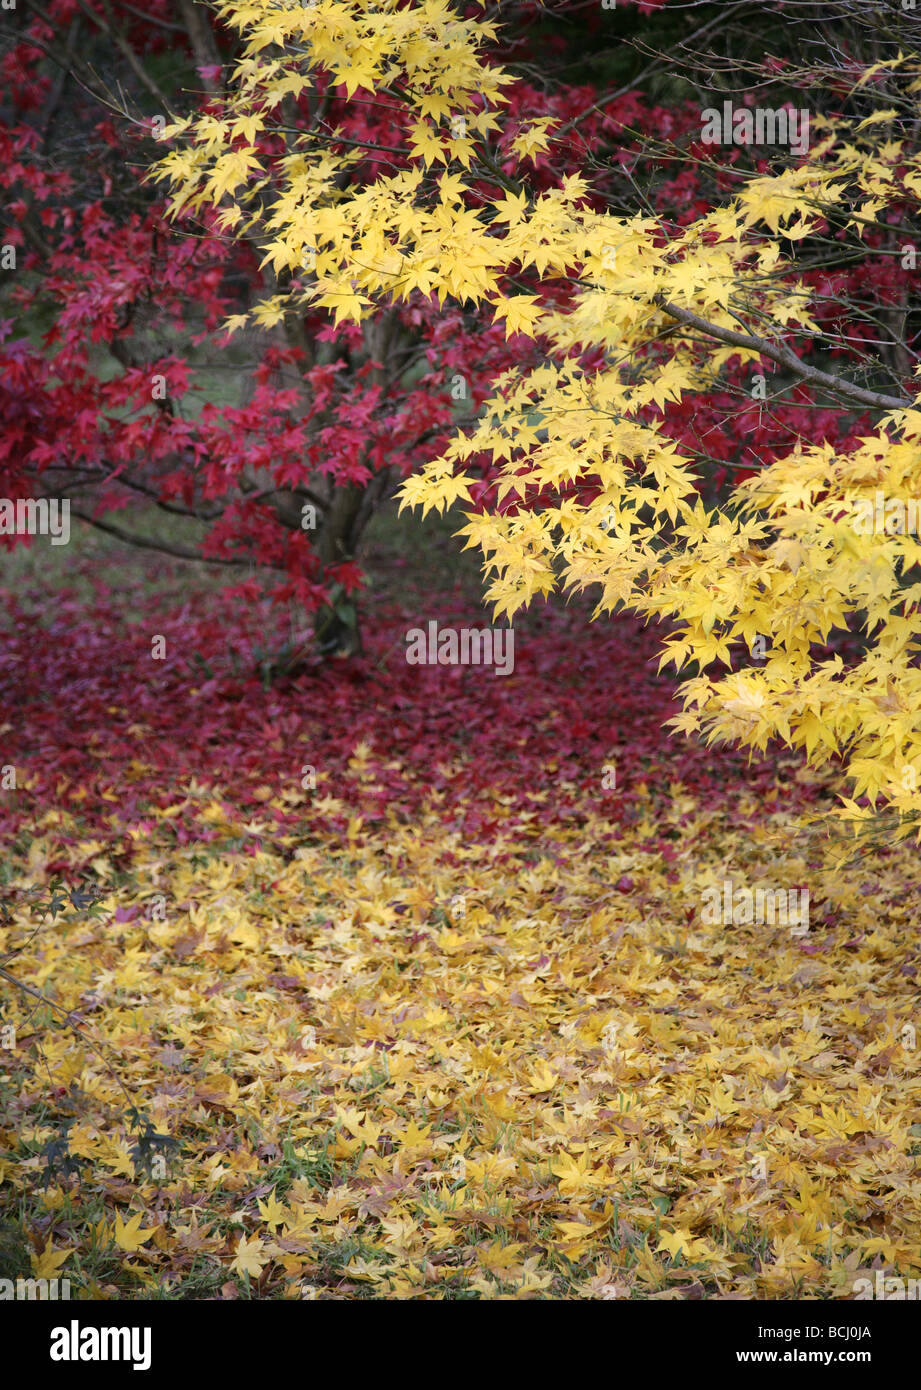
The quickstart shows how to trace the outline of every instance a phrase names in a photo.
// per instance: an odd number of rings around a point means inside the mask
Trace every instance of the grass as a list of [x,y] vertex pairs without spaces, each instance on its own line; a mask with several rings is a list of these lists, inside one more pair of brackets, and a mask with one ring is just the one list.
[[[67,546],[53,546],[47,537],[36,537],[28,544],[0,551],[0,591],[7,590],[46,630],[58,622],[56,599],[88,607],[106,590],[120,594],[119,616],[126,624],[136,622],[154,596],[165,605],[179,604],[193,596],[214,593],[255,576],[268,589],[277,575],[253,568],[230,569],[180,559],[121,541],[74,517]],[[483,598],[485,588],[477,552],[463,551],[463,539],[453,535],[463,523],[459,513],[421,518],[409,512],[398,514],[396,502],[389,500],[374,514],[367,528],[358,560],[368,579],[359,601],[363,622],[372,621],[375,603],[402,603],[425,611],[433,591],[453,595],[463,607],[487,611]],[[200,544],[207,530],[200,522],[159,511],[155,506],[136,506],[116,513],[115,521],[123,530],[192,550]]]

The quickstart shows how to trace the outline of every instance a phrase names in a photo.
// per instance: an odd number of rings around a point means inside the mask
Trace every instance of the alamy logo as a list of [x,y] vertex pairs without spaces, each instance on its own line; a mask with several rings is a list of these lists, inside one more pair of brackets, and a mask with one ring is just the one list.
[[0,501],[0,535],[50,535],[52,545],[68,544],[70,536],[70,499],[22,498],[14,500],[3,497]]
[[799,890],[734,888],[731,880],[725,880],[722,885],[713,885],[703,891],[704,908],[702,912],[702,923],[710,925],[750,924],[787,925],[796,927],[802,935],[809,926],[809,890]]
[[66,1278],[59,1281],[56,1277],[50,1280],[41,1278],[15,1279],[1,1278],[0,1283],[0,1301],[14,1300],[23,1301],[70,1300],[71,1296],[70,1280]]
[[434,665],[495,665],[495,675],[508,675],[514,670],[514,631],[510,628],[490,629],[444,628],[439,631],[437,621],[428,621],[427,633],[420,628],[412,628],[404,635],[407,643],[406,660],[407,664]]
[[921,1301],[921,1279],[903,1279],[898,1276],[885,1276],[882,1270],[876,1270],[874,1279],[865,1276],[854,1279],[853,1288],[856,1302],[873,1299],[885,1301],[901,1301],[912,1300]]
[[72,1320],[69,1327],[59,1326],[51,1330],[50,1359],[57,1361],[132,1361],[134,1370],[148,1370],[151,1364],[151,1329],[132,1327],[80,1327],[78,1320]]
[[701,113],[703,124],[701,139],[705,145],[788,145],[792,153],[802,156],[809,151],[809,114],[807,110],[784,107],[778,110],[759,108],[734,108],[730,100],[723,103],[722,109],[708,108]]
[[856,513],[853,524],[854,530],[860,534],[918,534],[921,514],[921,499],[888,498],[877,488],[873,499],[867,498],[858,499],[853,505]]

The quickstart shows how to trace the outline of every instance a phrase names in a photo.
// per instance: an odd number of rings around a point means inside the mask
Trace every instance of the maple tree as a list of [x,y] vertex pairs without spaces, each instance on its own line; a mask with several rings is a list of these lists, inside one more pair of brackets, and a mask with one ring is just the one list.
[[[288,312],[273,326],[255,323],[234,348],[222,340],[217,327],[229,311],[253,306],[268,281],[289,280],[293,268],[259,267],[261,252],[252,237],[228,238],[212,220],[191,219],[177,236],[163,221],[161,203],[138,176],[173,104],[191,106],[209,121],[221,117],[236,47],[232,31],[191,0],[160,0],[140,15],[132,5],[32,0],[0,30],[9,117],[3,136],[9,213],[3,243],[17,260],[3,275],[1,424],[4,492],[10,497],[67,494],[78,517],[136,545],[245,576],[237,592],[251,599],[254,571],[277,576],[276,596],[315,613],[325,649],[351,651],[359,644],[355,603],[361,576],[356,562],[367,522],[397,480],[446,443],[458,417],[474,417],[501,369],[538,355],[525,338],[506,340],[502,325],[417,292],[374,322],[331,325],[325,312]],[[359,189],[385,169],[413,167],[413,146],[398,97],[351,100],[321,73],[314,98],[285,96],[283,121],[315,143],[352,153],[344,181]],[[664,131],[686,127],[694,112],[651,107],[634,90],[592,109],[598,93],[586,85],[523,81],[508,100],[516,126],[536,104],[577,125],[562,162],[575,171],[637,118]],[[287,135],[275,131],[256,141],[268,175],[278,180]],[[528,28],[541,7],[517,6],[510,47],[529,59]],[[539,161],[532,180],[538,187],[559,177],[559,161]],[[118,511],[139,501],[151,504],[142,521],[118,519]],[[514,128],[499,140],[497,159],[512,142]]]
[[[456,309],[441,311],[421,300],[370,325],[334,330],[323,313],[287,319],[281,331],[256,327],[235,351],[218,329],[226,314],[259,298],[265,283],[251,243],[227,239],[214,225],[189,224],[178,237],[164,221],[162,202],[141,177],[181,82],[191,88],[186,99],[209,121],[222,102],[222,63],[234,54],[228,34],[192,0],[160,0],[144,14],[131,6],[51,0],[4,20],[2,61],[12,116],[0,134],[6,202],[3,318],[0,325],[0,482],[6,497],[67,497],[74,515],[121,539],[170,555],[227,569],[241,598],[260,592],[259,571],[273,579],[276,599],[313,614],[322,650],[347,653],[360,645],[355,600],[363,578],[356,562],[363,529],[396,480],[430,455],[425,446],[448,441],[457,414],[476,411],[494,373],[514,360],[502,332]],[[375,144],[365,115],[353,107],[345,115],[345,138]],[[291,120],[338,122],[343,103],[329,92],[319,113],[295,112]],[[139,501],[151,504],[143,522],[121,522],[116,513]]]
[[[535,188],[526,170],[554,147],[554,117],[504,120],[513,75],[483,55],[497,28],[433,0],[410,7],[221,5],[218,12],[244,43],[220,116],[187,116],[165,132],[178,143],[157,172],[171,184],[173,213],[189,209],[261,240],[268,263],[292,280],[254,311],[267,324],[319,307],[354,323],[418,293],[488,308],[509,333],[541,342],[549,359],[504,371],[477,422],[402,488],[404,504],[474,503],[463,533],[484,552],[496,612],[508,615],[556,587],[600,586],[599,613],[625,605],[672,622],[666,657],[703,668],[684,682],[682,728],[763,748],[773,736],[803,747],[817,763],[843,754],[855,796],[847,811],[868,815],[881,795],[911,824],[921,806],[921,737],[916,660],[917,588],[908,582],[919,553],[912,533],[854,526],[869,494],[904,503],[916,483],[919,425],[910,344],[897,335],[894,352],[873,351],[886,332],[846,331],[854,282],[798,262],[794,248],[810,239],[838,239],[903,300],[912,244],[896,262],[893,229],[915,225],[921,170],[914,117],[921,66],[898,47],[906,32],[899,16],[876,40],[884,56],[831,73],[832,105],[812,119],[813,145],[720,170],[713,203],[680,221],[654,205],[627,212],[604,205],[580,171]],[[361,89],[402,99],[412,165],[350,182],[360,152],[297,130],[269,175],[258,142],[279,130],[284,100],[322,92],[318,69],[353,97]],[[710,456],[688,453],[685,416],[733,367],[761,379],[778,366],[795,380],[801,415],[774,418],[753,404],[733,426],[758,413],[758,445],[739,460],[718,509],[707,510],[698,493],[698,469]],[[782,74],[801,101],[827,71],[819,60]],[[828,639],[858,631],[866,638],[859,658],[847,664]],[[707,165],[709,111],[684,157]],[[761,639],[764,659],[733,670],[733,649]],[[839,358],[832,372],[812,360],[818,343]],[[830,426],[829,417],[849,409],[851,429]],[[484,488],[483,458],[496,465]]]

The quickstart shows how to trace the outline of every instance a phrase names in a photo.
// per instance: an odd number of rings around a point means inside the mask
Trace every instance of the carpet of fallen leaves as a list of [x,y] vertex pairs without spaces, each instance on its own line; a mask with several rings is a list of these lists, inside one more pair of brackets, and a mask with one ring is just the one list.
[[[1,762],[17,766],[18,788],[0,793],[6,968],[81,1021],[77,1033],[34,999],[4,988],[2,1023],[15,1026],[15,1045],[0,1054],[0,1196],[11,1241],[3,1274],[70,1277],[75,1297],[849,1298],[858,1269],[921,1275],[921,1055],[913,1044],[918,1015],[917,857],[912,848],[876,848],[834,870],[821,834],[802,826],[834,804],[830,788],[787,757],[760,763],[664,737],[671,687],[654,675],[655,640],[626,621],[597,626],[547,609],[518,638],[515,673],[406,666],[402,636],[420,615],[395,609],[366,638],[366,657],[263,689],[252,655],[277,620],[218,599],[121,621],[117,598],[101,591],[89,609],[63,599],[43,631],[10,600],[3,623]],[[704,924],[702,889],[725,880],[811,890],[810,928]],[[57,877],[101,891],[101,916],[69,911],[37,927],[23,894]],[[129,1102],[180,1145],[154,1173],[135,1170]],[[81,1177],[56,1176],[47,1159],[61,1135]],[[151,659],[152,635],[166,636],[166,660]]]

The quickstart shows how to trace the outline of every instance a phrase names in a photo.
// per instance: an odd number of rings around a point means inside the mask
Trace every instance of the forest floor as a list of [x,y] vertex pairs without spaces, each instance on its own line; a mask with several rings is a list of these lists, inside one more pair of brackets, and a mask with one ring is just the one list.
[[[48,1003],[3,982],[0,1034],[0,1277],[68,1277],[74,1297],[851,1298],[866,1271],[921,1276],[918,858],[910,847],[848,843],[833,818],[836,784],[785,752],[761,761],[667,736],[674,681],[656,674],[656,636],[627,619],[589,623],[586,607],[542,606],[516,625],[515,670],[407,665],[405,631],[428,622],[486,627],[474,561],[458,555],[439,525],[398,532],[385,516],[372,539],[364,656],[267,684],[264,664],[289,633],[285,613],[226,597],[215,579],[81,533],[66,563],[48,549],[0,559],[0,837],[0,964]],[[712,921],[710,889],[809,890],[809,922]],[[40,906],[57,883],[92,894],[49,915]]]

